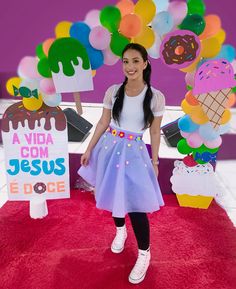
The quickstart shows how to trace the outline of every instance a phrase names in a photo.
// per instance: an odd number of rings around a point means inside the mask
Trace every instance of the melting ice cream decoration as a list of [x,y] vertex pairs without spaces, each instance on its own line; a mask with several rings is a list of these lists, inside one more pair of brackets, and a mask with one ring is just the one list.
[[73,38],[60,38],[54,41],[49,50],[48,58],[53,80],[57,93],[68,92],[75,92],[93,90],[93,82],[91,69],[88,55],[86,50],[84,46],[77,40]]
[[234,78],[234,74],[232,65],[228,61],[224,59],[217,60],[211,60],[206,62],[201,65],[196,74],[194,84],[193,94],[200,104],[203,110],[209,119],[210,123],[212,124],[213,128],[218,129],[221,123],[221,119],[222,117],[228,102],[230,94],[232,93],[231,89],[236,85],[236,82]]

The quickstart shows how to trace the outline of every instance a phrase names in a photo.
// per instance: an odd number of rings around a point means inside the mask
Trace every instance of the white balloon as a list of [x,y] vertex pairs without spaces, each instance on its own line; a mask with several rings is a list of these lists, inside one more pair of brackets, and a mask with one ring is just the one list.
[[26,87],[30,89],[31,90],[38,89],[39,91],[39,84],[40,80],[38,79],[23,79],[20,85],[20,87]]
[[155,41],[152,47],[148,49],[147,50],[148,54],[151,58],[158,59],[160,56],[160,48],[162,40],[161,40],[160,36],[156,33],[155,34]]
[[62,99],[62,97],[60,93],[54,93],[56,94],[48,95],[44,94],[43,96],[43,100],[45,104],[51,107],[54,107],[59,105]]
[[100,20],[100,10],[94,9],[90,11],[86,14],[84,21],[87,25],[91,28],[98,26],[100,26],[101,25]]

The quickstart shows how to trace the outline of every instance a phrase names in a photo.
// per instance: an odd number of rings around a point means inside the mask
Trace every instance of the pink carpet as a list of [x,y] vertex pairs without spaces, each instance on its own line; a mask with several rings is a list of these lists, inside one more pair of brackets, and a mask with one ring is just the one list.
[[145,280],[139,285],[130,285],[127,279],[130,271],[136,259],[136,244],[129,220],[127,220],[128,228],[128,238],[124,252],[115,256],[110,250],[110,245],[114,232],[114,227],[109,213],[100,211],[95,208],[93,195],[89,193],[83,193],[73,190],[71,199],[63,200],[48,201],[49,215],[43,220],[34,220],[29,217],[29,204],[25,202],[8,202],[0,211],[0,289],[122,289],[126,288],[165,289],[236,289],[236,231],[225,212],[214,203],[206,210],[183,208],[178,206],[174,195],[164,195],[166,205],[159,213],[150,214],[151,232],[151,244],[152,262]]

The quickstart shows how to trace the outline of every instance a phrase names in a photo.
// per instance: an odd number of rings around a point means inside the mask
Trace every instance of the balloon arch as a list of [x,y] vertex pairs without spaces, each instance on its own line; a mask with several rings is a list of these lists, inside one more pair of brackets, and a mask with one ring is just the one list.
[[[72,23],[64,20],[55,26],[55,38],[47,39],[36,47],[36,57],[26,56],[20,61],[17,71],[18,76],[8,80],[7,85],[8,94],[23,96],[23,106],[30,111],[37,111],[44,105],[54,107],[58,106],[61,100],[61,92],[77,92],[93,89],[92,78],[102,65],[112,66],[120,59],[123,48],[130,42],[139,43],[146,48],[150,57],[154,59],[160,58],[168,67],[180,70],[185,73],[186,88],[187,92],[181,104],[185,115],[179,119],[179,126],[182,137],[177,146],[179,153],[186,155],[181,163],[176,164],[176,174],[172,176],[173,191],[182,191],[181,180],[177,180],[177,176],[185,171],[193,172],[202,175],[207,171],[213,171],[208,165],[216,160],[217,152],[222,142],[221,135],[229,131],[230,109],[235,103],[235,82],[234,78],[235,58],[235,49],[230,45],[224,44],[226,34],[221,25],[221,18],[216,15],[205,15],[205,5],[203,0],[174,1],[164,0],[138,0],[136,4],[131,0],[122,0],[114,6],[109,5],[100,10],[92,10],[86,13],[84,21]],[[80,84],[76,86],[74,82],[68,83],[68,77],[76,76],[76,72],[82,80]],[[82,62],[82,69],[79,63],[79,57]],[[75,67],[80,66],[80,71]]]

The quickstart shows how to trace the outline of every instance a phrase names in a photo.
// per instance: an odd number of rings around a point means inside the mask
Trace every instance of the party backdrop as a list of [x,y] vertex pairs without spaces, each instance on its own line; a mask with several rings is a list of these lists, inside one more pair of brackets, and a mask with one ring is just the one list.
[[[2,42],[0,49],[1,60],[0,69],[0,97],[11,98],[7,93],[5,89],[5,83],[9,77],[16,75],[16,69],[20,61],[25,55],[34,56],[36,46],[47,38],[54,37],[54,29],[57,23],[63,20],[72,22],[83,21],[87,13],[93,9],[101,9],[107,5],[114,5],[118,2],[113,0],[87,1],[85,2],[72,0],[64,1],[49,1],[43,0],[37,3],[29,0],[13,1],[11,2],[5,1],[1,3],[0,20],[0,30]],[[163,64],[159,59],[152,61],[153,67],[153,85],[157,87],[165,93],[168,105],[179,105],[186,92],[185,73],[178,70],[170,69]],[[115,65],[111,66],[104,65],[98,69],[96,76],[94,78],[94,91],[84,92],[81,93],[81,98],[83,102],[101,102],[106,88],[113,83],[119,83],[123,79],[120,60]],[[205,0],[206,10],[206,15],[211,14],[217,14],[220,18],[222,22],[222,26],[226,32],[226,39],[224,43],[236,46],[234,27],[234,13],[233,9],[234,0],[218,1]],[[69,100],[73,101],[73,96],[63,92],[63,100]]]

